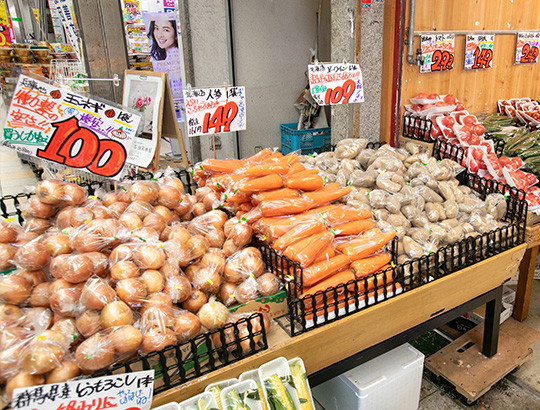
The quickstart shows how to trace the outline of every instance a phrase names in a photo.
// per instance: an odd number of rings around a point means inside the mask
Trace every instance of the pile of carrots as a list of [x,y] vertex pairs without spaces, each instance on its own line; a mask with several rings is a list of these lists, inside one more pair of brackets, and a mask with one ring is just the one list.
[[[382,249],[395,237],[395,231],[383,232],[374,225],[371,212],[352,209],[340,204],[332,204],[351,192],[351,188],[341,188],[336,184],[326,184],[316,169],[307,169],[298,162],[298,156],[293,154],[286,155],[266,149],[251,157],[240,160],[223,160],[207,159],[194,168],[194,178],[200,187],[206,186],[221,196],[225,208],[232,210],[239,217],[251,224],[254,231],[278,252],[300,264],[303,269],[303,291],[301,297],[323,292],[328,289],[358,278],[362,278],[389,267],[391,256]],[[375,281],[379,284],[383,283],[382,272],[361,291],[373,291]],[[392,276],[387,274],[386,283],[391,284]],[[316,300],[318,304],[322,303],[322,297]]]

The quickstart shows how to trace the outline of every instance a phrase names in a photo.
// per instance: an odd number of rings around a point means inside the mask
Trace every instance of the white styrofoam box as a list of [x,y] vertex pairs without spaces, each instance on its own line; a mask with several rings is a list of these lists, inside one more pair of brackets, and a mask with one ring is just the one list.
[[503,285],[503,292],[502,301],[505,303],[509,304],[513,304],[515,300],[516,292],[512,289],[509,287],[505,285]]
[[156,410],[179,410],[180,408],[179,404],[175,402],[171,402],[156,408],[153,409]]
[[[483,323],[484,321],[485,308],[483,306],[463,315],[463,317],[477,324]],[[512,315],[513,311],[513,305],[502,301],[502,308],[500,316],[500,320],[499,323],[501,324],[505,321]]]
[[416,410],[419,404],[424,358],[423,354],[408,344],[403,345],[317,386],[312,389],[313,395],[318,402],[327,410],[357,409],[364,410],[392,410],[396,409],[405,410]]

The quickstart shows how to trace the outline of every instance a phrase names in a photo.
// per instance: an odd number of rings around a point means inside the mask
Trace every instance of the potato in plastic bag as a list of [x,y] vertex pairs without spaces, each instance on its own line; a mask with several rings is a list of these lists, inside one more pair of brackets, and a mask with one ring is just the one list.
[[404,167],[403,162],[394,156],[388,155],[386,156],[380,156],[372,161],[367,169],[368,171],[371,170],[391,172],[404,172]]
[[377,177],[376,181],[376,185],[378,189],[381,189],[386,191],[390,193],[396,193],[400,191],[402,187],[403,186],[398,183],[393,181],[392,178],[392,173],[388,173],[384,172],[386,173],[382,173]]
[[402,239],[403,243],[403,249],[404,251],[409,257],[414,258],[419,258],[423,256],[424,254],[424,250],[422,246],[417,242],[410,237],[406,236]]
[[372,149],[365,149],[360,152],[356,158],[356,159],[360,165],[363,169],[367,169],[369,164],[372,157],[375,153],[376,151]]
[[374,187],[376,180],[378,176],[378,172],[374,170],[368,171],[363,171],[355,170],[350,176],[350,180],[352,185],[356,187],[370,188]]
[[346,139],[339,142],[338,143],[334,154],[336,158],[343,159],[351,159],[357,157],[360,152],[367,146],[367,140],[363,139]]
[[507,203],[505,198],[502,194],[496,193],[492,193],[486,196],[485,202],[488,212],[488,214],[497,220],[501,220],[505,217],[507,208]]

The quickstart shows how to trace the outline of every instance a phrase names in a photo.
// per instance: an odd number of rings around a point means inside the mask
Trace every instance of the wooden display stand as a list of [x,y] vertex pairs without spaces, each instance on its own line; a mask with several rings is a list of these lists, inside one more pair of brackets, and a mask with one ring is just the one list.
[[[168,166],[175,168],[182,166],[187,170],[189,163],[182,133],[178,125],[172,93],[167,74],[149,71],[127,70],[124,73],[124,84],[126,84],[126,76],[131,75],[141,77],[147,76],[150,77],[160,77],[163,85],[163,93],[162,93],[159,106],[154,108],[158,110],[156,117],[153,112],[152,116],[157,122],[155,129],[156,146],[152,165],[155,170]],[[178,141],[182,157],[177,160],[160,156],[161,140],[164,137]]]
[[517,286],[515,303],[513,312],[513,316],[516,320],[523,321],[527,318],[528,314],[531,294],[533,283],[536,261],[540,245],[540,223],[538,222],[529,226],[529,217],[528,220],[525,235],[525,240],[527,244],[527,250],[520,265],[519,270],[518,286]]
[[492,386],[516,368],[521,365],[531,356],[532,352],[529,346],[540,338],[540,333],[511,319],[501,325],[500,332],[498,353],[494,356],[489,358],[481,354],[484,325],[480,324],[425,360],[425,367],[438,377],[442,377],[454,385],[457,391],[466,398],[469,404],[475,401],[490,390]]
[[[154,407],[171,402],[181,402],[203,391],[208,384],[238,376],[243,372],[254,369],[271,360],[281,356],[289,359],[299,356],[304,360],[307,373],[313,386],[328,378],[354,367],[367,359],[419,336],[411,331],[416,330],[423,333],[464,313],[463,309],[475,308],[487,302],[491,305],[501,303],[502,284],[513,277],[526,250],[526,243],[516,247],[457,272],[395,297],[337,321],[292,338],[276,325],[269,338],[269,348],[250,357],[190,381],[155,396],[153,402]],[[498,320],[494,314],[486,318],[489,326],[483,351],[488,357],[497,352]]]

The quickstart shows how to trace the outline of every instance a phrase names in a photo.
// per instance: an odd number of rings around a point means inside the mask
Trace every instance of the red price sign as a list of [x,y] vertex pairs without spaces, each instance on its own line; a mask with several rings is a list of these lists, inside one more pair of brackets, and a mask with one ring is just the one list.
[[431,71],[441,71],[453,69],[454,55],[448,51],[435,50],[432,57]]
[[51,124],[55,129],[49,142],[44,149],[37,149],[37,157],[41,158],[74,168],[86,168],[91,172],[97,175],[105,177],[112,177],[119,173],[123,168],[126,158],[127,152],[123,145],[117,141],[106,139],[100,140],[94,131],[80,127],[77,118],[73,117],[66,120]]
[[328,88],[325,94],[325,105],[342,103],[344,104],[348,103],[350,98],[354,92],[356,88],[356,82],[350,79],[344,82],[343,86],[338,86],[334,88]]
[[474,69],[487,68],[491,67],[491,63],[493,55],[493,51],[489,49],[480,49],[478,46],[473,53],[474,57],[474,63],[472,67]]
[[211,88],[184,90],[184,96],[186,111],[186,122],[189,136],[212,134],[237,131],[246,129],[246,118],[245,87],[231,87],[227,88]]
[[[236,102],[232,101],[227,103],[223,106],[219,106],[213,113],[206,113],[204,117],[203,124],[203,133],[213,133],[230,132],[230,127],[232,122],[236,117],[238,113],[238,106]],[[212,129],[212,131],[208,131]]]
[[515,63],[520,64],[536,63],[538,60],[540,41],[540,32],[531,32],[527,33],[523,32],[519,32],[517,36],[517,40],[516,53]]

